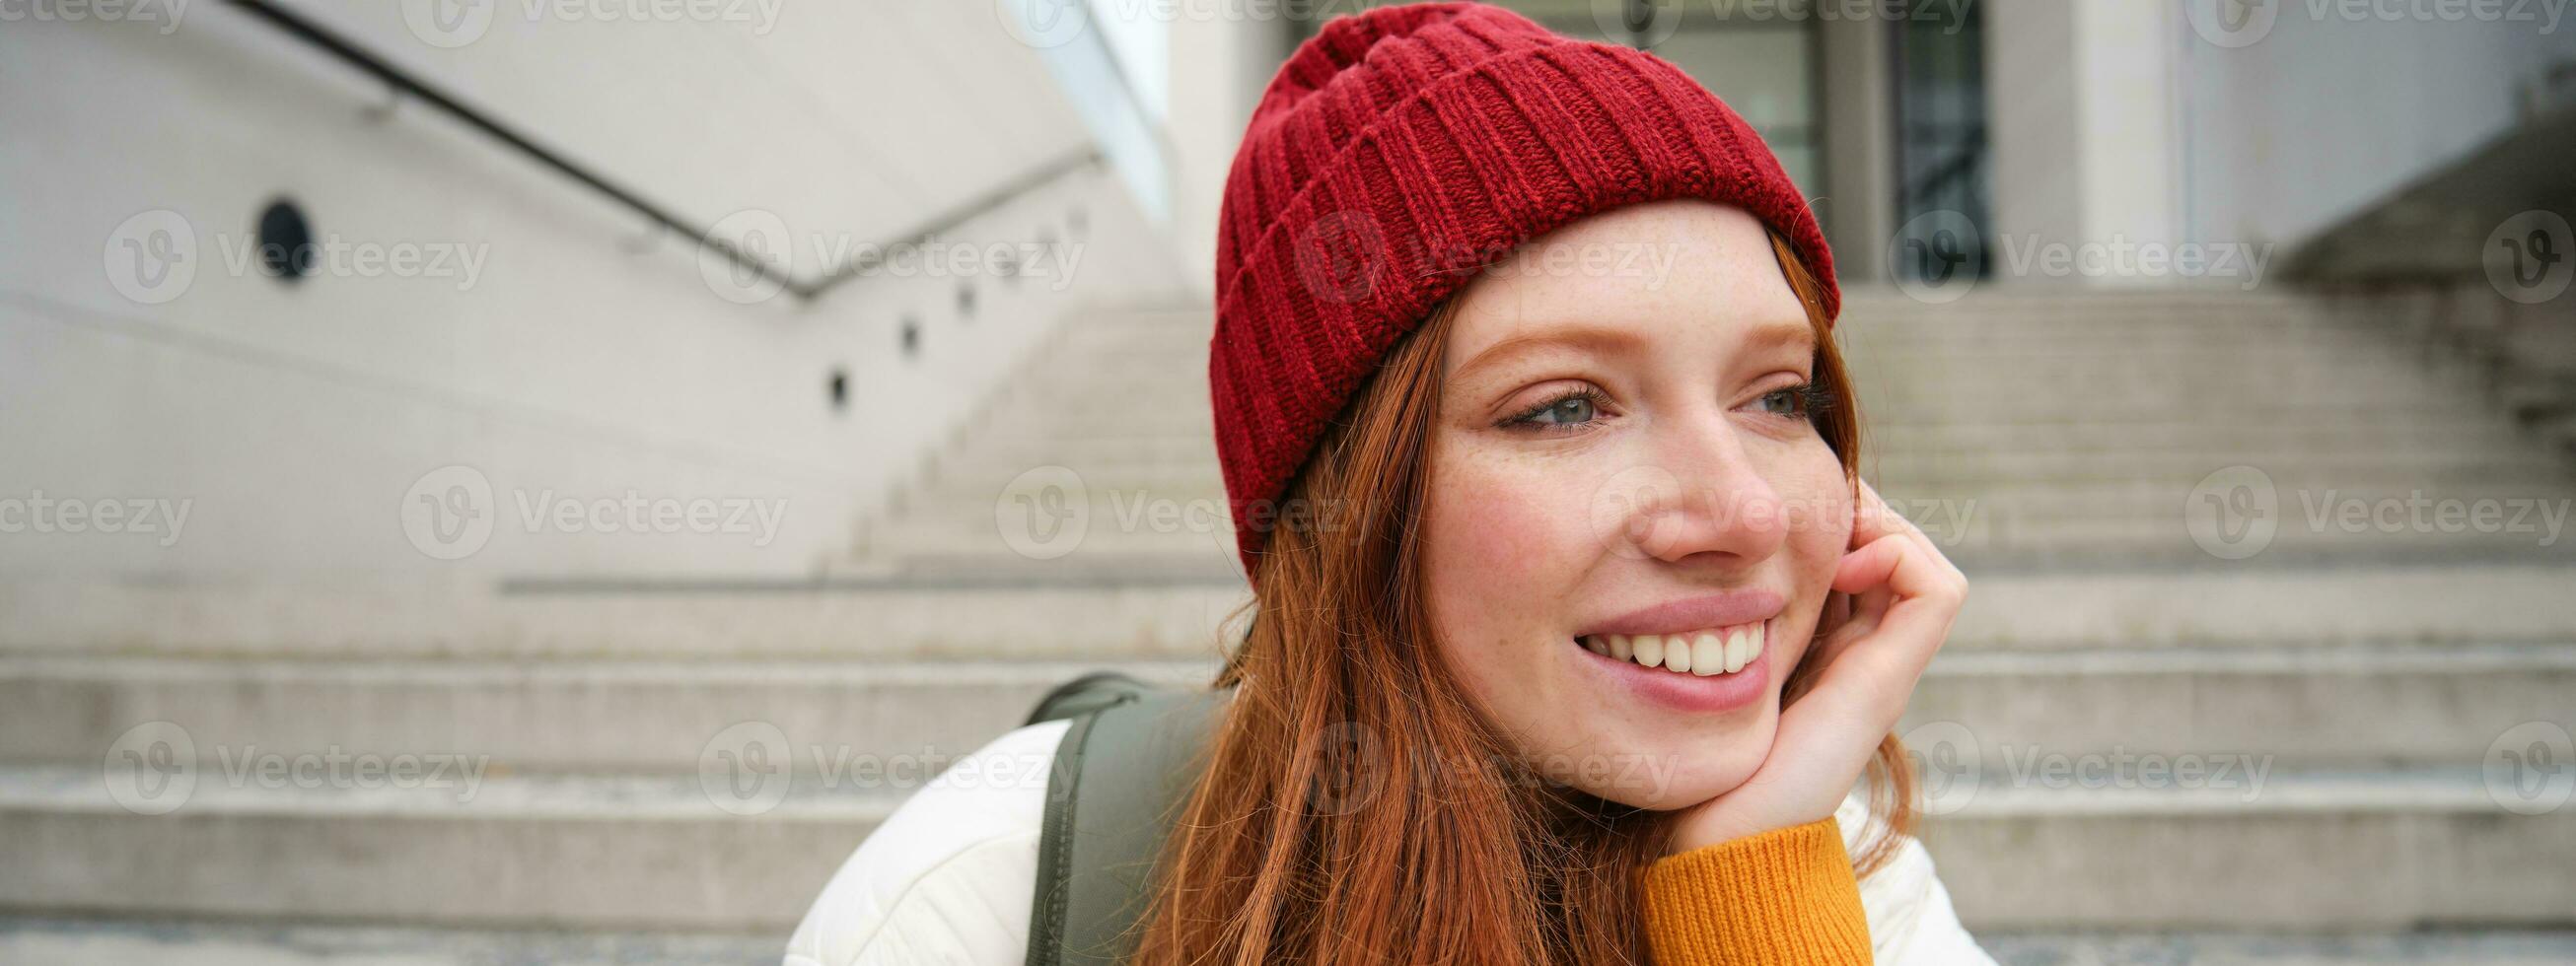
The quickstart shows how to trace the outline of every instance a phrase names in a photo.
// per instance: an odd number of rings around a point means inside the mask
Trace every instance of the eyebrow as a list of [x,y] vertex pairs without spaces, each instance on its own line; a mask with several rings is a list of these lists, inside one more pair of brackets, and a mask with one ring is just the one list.
[[1457,371],[1462,377],[1482,367],[1515,356],[1545,348],[1598,349],[1634,351],[1642,346],[1643,337],[1631,329],[1588,325],[1578,325],[1571,327],[1555,327],[1545,331],[1509,337],[1486,347],[1460,365]]
[[[1643,348],[1644,337],[1630,328],[1578,325],[1506,338],[1486,347],[1460,365],[1456,373],[1462,378],[1482,367],[1514,356],[1544,348],[1597,349],[1636,351]],[[1811,326],[1803,322],[1775,321],[1758,325],[1745,339],[1743,349],[1747,354],[1788,346],[1802,346],[1812,353],[1815,349],[1815,334]]]
[[1745,339],[1745,347],[1748,352],[1756,352],[1786,346],[1802,347],[1811,353],[1818,349],[1815,331],[1809,323],[1802,320],[1797,322],[1779,321],[1762,323]]

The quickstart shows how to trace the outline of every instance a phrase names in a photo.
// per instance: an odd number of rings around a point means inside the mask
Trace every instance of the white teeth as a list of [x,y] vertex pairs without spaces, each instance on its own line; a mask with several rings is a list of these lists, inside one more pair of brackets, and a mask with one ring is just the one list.
[[1663,664],[1665,641],[1661,635],[1637,635],[1632,638],[1633,658],[1638,664],[1649,667],[1655,667]]
[[1616,659],[1698,676],[1709,676],[1739,672],[1763,652],[1766,625],[1759,622],[1674,635],[1587,635],[1578,640],[1585,649]]
[[1692,650],[1691,673],[1701,676],[1708,676],[1735,670],[1727,665],[1725,638],[1715,631],[1701,631],[1693,638]]

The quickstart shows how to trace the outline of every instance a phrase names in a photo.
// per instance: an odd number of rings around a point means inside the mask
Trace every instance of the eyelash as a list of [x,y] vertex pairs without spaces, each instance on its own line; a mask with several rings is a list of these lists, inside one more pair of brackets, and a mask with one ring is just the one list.
[[[1505,427],[1559,434],[1584,431],[1598,419],[1581,423],[1550,424],[1537,422],[1536,417],[1569,401],[1585,400],[1600,408],[1609,401],[1607,395],[1595,387],[1587,386],[1558,394],[1503,421]],[[1777,414],[1780,418],[1807,421],[1818,419],[1834,405],[1836,395],[1831,388],[1810,381],[1776,389],[1764,394],[1764,398],[1782,392],[1792,393],[1798,404],[1798,411],[1790,414]]]
[[1597,409],[1609,403],[1608,396],[1596,387],[1588,386],[1562,392],[1503,421],[1506,427],[1561,434],[1584,431],[1591,423],[1548,424],[1536,422],[1536,417],[1567,402],[1578,400],[1587,401]]
[[1799,412],[1782,417],[1811,421],[1815,420],[1832,409],[1836,401],[1835,392],[1829,387],[1811,381],[1781,388],[1773,392],[1791,392],[1797,399]]

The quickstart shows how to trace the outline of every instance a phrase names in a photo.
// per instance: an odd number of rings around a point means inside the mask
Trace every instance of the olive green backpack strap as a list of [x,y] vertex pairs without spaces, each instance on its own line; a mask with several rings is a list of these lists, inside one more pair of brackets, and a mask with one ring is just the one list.
[[1040,703],[1030,723],[1069,717],[1072,722],[1056,753],[1045,806],[1028,944],[1028,966],[1091,966],[1126,962],[1137,939],[1131,932],[1150,895],[1151,877],[1161,844],[1198,771],[1194,766],[1227,693],[1197,690],[1160,689],[1116,672],[1097,672],[1061,686]]

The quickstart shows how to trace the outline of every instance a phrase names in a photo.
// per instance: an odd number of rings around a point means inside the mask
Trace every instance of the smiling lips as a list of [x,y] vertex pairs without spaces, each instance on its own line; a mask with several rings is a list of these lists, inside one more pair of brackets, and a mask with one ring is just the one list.
[[1766,621],[1757,621],[1690,632],[1667,634],[1591,634],[1577,638],[1581,645],[1596,654],[1621,661],[1704,677],[1739,672],[1762,654],[1766,637]]

